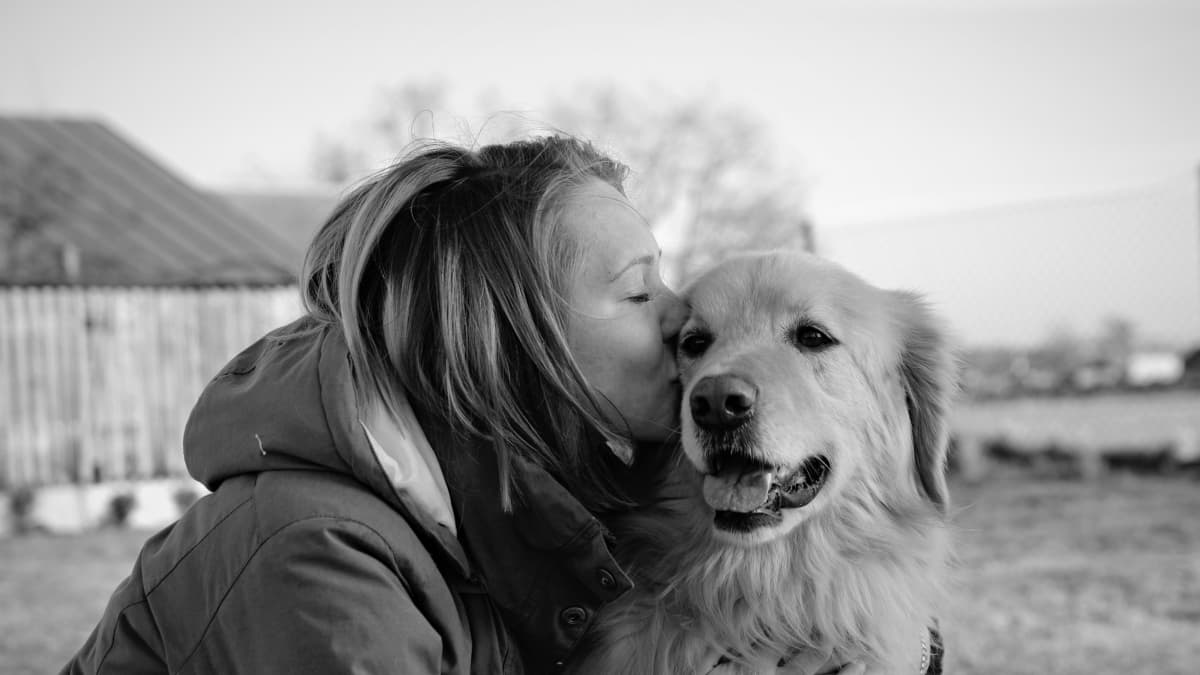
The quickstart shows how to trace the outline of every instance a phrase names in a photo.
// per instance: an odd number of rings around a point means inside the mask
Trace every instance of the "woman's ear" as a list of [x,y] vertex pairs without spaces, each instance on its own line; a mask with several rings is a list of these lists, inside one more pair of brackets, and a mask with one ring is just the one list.
[[902,291],[893,291],[893,300],[902,348],[900,366],[913,437],[914,468],[918,484],[930,500],[944,513],[948,505],[948,493],[945,476],[950,426],[950,407],[957,385],[957,361],[937,320],[919,295]]

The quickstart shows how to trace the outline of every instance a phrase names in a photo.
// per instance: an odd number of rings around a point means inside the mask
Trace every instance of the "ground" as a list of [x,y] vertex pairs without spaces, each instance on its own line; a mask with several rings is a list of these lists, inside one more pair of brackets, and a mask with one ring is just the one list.
[[116,584],[130,572],[137,553],[149,533],[142,531],[105,530],[77,536],[30,535],[0,539],[0,650],[4,672],[12,675],[56,672],[82,644],[95,624]]
[[960,585],[946,631],[950,653],[948,673],[1065,674],[1124,673],[1195,674],[1200,663],[1200,481],[1180,478],[1138,478],[1117,475],[1090,482],[1033,481],[1014,472],[977,487],[955,485],[960,547]]
[[[1094,482],[1035,480],[1016,473],[1003,473],[980,485],[953,484],[960,555],[958,591],[941,621],[948,645],[947,674],[1096,674],[1117,673],[1194,674],[1200,661],[1200,483],[1192,479],[1109,476]],[[114,586],[128,573],[139,546],[149,533],[109,530],[64,538],[40,535],[0,540],[0,648],[6,673],[46,673],[59,668],[87,637]]]

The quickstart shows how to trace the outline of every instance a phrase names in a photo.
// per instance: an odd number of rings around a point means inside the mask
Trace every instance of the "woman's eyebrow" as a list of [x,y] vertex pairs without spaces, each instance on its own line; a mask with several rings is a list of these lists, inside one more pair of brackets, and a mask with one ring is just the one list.
[[640,256],[630,261],[609,278],[610,282],[614,281],[621,277],[625,272],[634,267],[640,265],[650,265],[655,263],[663,255],[660,248],[656,254],[648,254]]

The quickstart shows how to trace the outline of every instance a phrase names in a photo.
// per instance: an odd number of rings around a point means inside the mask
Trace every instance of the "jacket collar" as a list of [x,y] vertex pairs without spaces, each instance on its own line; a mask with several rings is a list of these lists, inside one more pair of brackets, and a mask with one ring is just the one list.
[[505,513],[501,506],[498,463],[494,451],[484,443],[456,438],[446,430],[426,425],[425,429],[439,458],[450,492],[461,540],[466,548],[486,590],[520,644],[525,659],[548,659],[546,664],[567,657],[600,607],[634,587],[609,550],[603,525],[553,477],[539,467],[514,456],[512,460],[512,512]]
[[393,488],[398,492],[410,495],[418,507],[432,518],[435,523],[457,537],[457,527],[453,514],[448,489],[437,459],[407,400],[400,400],[396,412],[389,411],[382,402],[368,403],[361,412],[360,422],[369,440],[371,449]]
[[[463,540],[469,547],[490,548],[501,546],[540,551],[562,550],[574,542],[592,535],[603,536],[602,524],[563,485],[543,469],[519,457],[512,457],[512,511],[505,513],[502,508],[498,461],[492,448],[485,443],[456,436],[446,428],[426,423],[424,428],[431,439],[451,495],[455,518],[460,525]],[[476,554],[472,558],[481,561],[487,557]]]
[[[389,453],[376,452],[364,423],[370,424],[370,410],[366,411],[368,419],[364,420],[364,408],[354,392],[352,368],[347,347],[338,330],[327,330],[319,365],[322,401],[327,422],[330,426],[335,446],[355,477],[385,499],[400,507],[410,524],[432,552],[464,578],[469,578],[472,573],[468,558],[453,530],[438,522],[438,518],[419,495],[395,483],[386,463]],[[415,461],[408,466],[415,471],[418,467]],[[413,426],[419,433],[420,427],[414,422]]]

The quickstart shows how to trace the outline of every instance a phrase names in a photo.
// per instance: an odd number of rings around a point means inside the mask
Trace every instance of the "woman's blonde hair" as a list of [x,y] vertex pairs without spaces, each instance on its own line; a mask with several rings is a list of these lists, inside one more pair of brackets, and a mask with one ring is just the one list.
[[615,476],[616,466],[601,443],[622,436],[605,421],[593,393],[569,351],[565,328],[568,320],[567,285],[583,253],[580,243],[561,228],[561,207],[579,185],[598,179],[621,191],[627,170],[586,143],[572,138],[548,137],[471,149],[445,144],[424,145],[353,190],[337,207],[309,247],[301,276],[305,305],[312,316],[341,325],[348,344],[359,396],[381,401],[394,412],[403,396],[421,413],[461,435],[489,443],[497,455],[504,508],[511,509],[512,457],[517,455],[546,469],[592,510],[629,503]]

